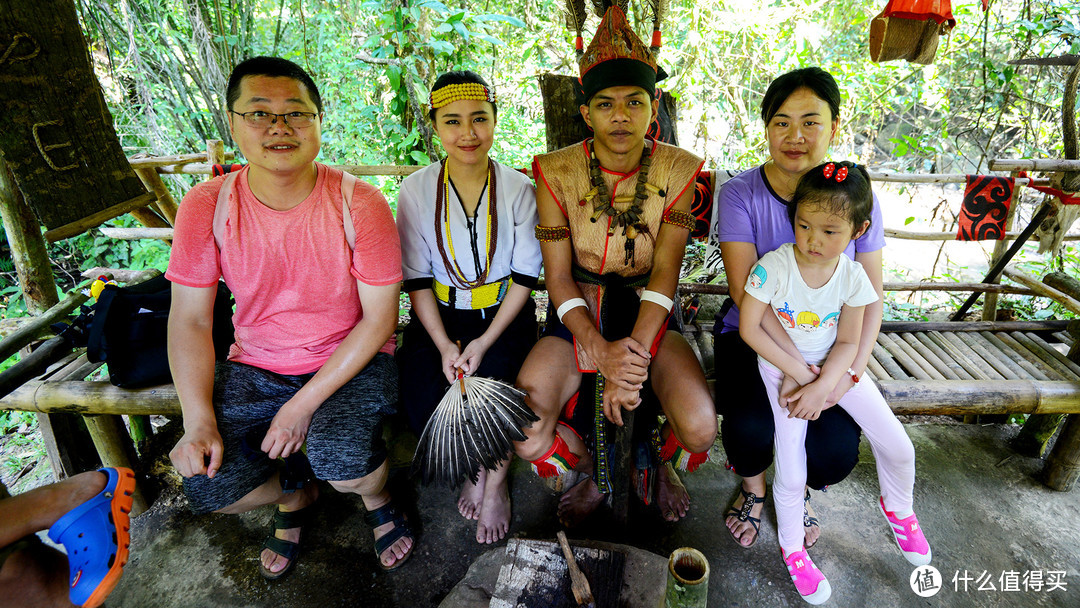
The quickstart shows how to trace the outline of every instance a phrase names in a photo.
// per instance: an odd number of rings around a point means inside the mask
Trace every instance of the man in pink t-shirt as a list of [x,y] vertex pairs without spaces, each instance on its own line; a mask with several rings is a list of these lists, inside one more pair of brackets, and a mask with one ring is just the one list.
[[[374,529],[376,552],[382,569],[395,569],[412,553],[413,531],[385,488],[388,470],[380,423],[397,402],[397,370],[392,356],[401,276],[400,246],[391,211],[380,191],[363,182],[346,180],[342,172],[315,162],[321,143],[322,102],[315,83],[299,66],[283,59],[257,56],[236,66],[229,80],[227,100],[230,131],[248,164],[241,172],[197,185],[186,195],[178,213],[167,278],[173,282],[168,345],[171,370],[183,411],[185,434],[170,454],[195,512],[241,513],[269,503],[279,506],[259,560],[264,577],[280,578],[295,565],[304,519],[318,493],[312,474],[340,491],[359,494],[368,510],[366,520]],[[226,362],[215,364],[211,330],[217,280],[223,279],[236,297],[235,339]]]

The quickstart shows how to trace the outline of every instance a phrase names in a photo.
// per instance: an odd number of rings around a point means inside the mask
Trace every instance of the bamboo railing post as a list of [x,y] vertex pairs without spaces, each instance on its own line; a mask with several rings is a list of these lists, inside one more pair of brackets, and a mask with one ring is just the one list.
[[140,179],[148,191],[152,192],[157,198],[155,205],[170,226],[174,224],[178,206],[175,200],[155,168],[140,168],[135,170]]
[[225,157],[224,142],[221,140],[213,139],[209,139],[205,141],[206,145],[207,162],[211,168],[210,176],[206,179],[213,179],[212,169],[213,165],[224,163]]
[[[137,461],[134,456],[134,448],[122,419],[119,415],[87,415],[83,417],[102,462],[103,467],[125,467],[138,471]],[[131,516],[136,516],[145,511],[148,507],[146,500],[138,484],[134,492]]]
[[[998,293],[985,293],[983,302],[982,321],[997,321]],[[1014,185],[1005,227],[1006,233],[1013,228],[1020,194],[1022,188]],[[990,263],[991,266],[997,264],[1006,251],[1007,240],[1003,239],[995,243]],[[1010,176],[1015,181],[1018,176],[1018,171],[1013,171]],[[989,282],[1000,283],[1000,277]]]

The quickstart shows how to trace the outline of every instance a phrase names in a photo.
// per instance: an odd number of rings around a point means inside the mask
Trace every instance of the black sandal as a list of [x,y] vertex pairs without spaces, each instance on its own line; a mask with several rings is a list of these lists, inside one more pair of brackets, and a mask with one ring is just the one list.
[[[810,528],[817,525],[820,531],[820,526],[819,521],[816,517],[810,516],[807,507],[811,498],[809,490],[806,489],[804,497],[804,513],[803,522],[804,528]],[[817,541],[805,545],[805,549],[809,549],[815,545]],[[819,539],[820,537],[820,532],[819,533]]]
[[392,522],[395,526],[390,531],[375,540],[375,552],[379,566],[385,571],[391,571],[397,569],[410,557],[415,544],[411,545],[405,555],[396,561],[390,566],[385,566],[382,562],[381,557],[382,553],[396,542],[402,538],[414,539],[413,532],[406,519],[404,514],[397,509],[391,501],[381,507],[366,513],[364,517],[366,523],[373,528]]
[[263,564],[260,557],[259,570],[263,577],[269,580],[276,580],[281,578],[294,568],[300,549],[300,543],[277,538],[274,534],[277,530],[296,528],[302,528],[306,523],[312,510],[313,504],[295,511],[284,512],[279,509],[275,512],[270,533],[264,541],[263,548],[268,549],[290,561],[285,568],[278,572],[271,571]]
[[733,532],[728,528],[733,538],[739,546],[746,548],[752,547],[757,541],[760,535],[760,518],[752,517],[750,514],[755,504],[764,503],[765,499],[745,490],[740,485],[739,490],[744,499],[741,509],[736,509],[732,506],[725,515],[725,520],[731,516],[735,516],[741,522],[750,522],[755,531],[755,535],[752,541],[749,545],[744,545],[735,537]]

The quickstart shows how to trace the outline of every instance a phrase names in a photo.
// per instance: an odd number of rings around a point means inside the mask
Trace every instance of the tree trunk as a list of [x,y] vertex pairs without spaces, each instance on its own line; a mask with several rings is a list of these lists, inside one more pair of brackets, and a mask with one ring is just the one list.
[[3,219],[3,225],[11,250],[18,277],[19,284],[29,312],[38,316],[60,301],[56,292],[56,284],[39,223],[20,192],[6,163],[0,159],[0,215]]
[[574,77],[552,74],[540,75],[539,82],[543,98],[547,151],[550,152],[571,145],[588,137],[588,130],[580,116],[574,90]]
[[43,225],[51,231],[109,209],[121,209],[116,206],[146,193],[121,149],[99,84],[92,69],[73,0],[4,0],[0,13],[0,119],[5,128],[0,130],[0,151],[7,160],[23,194]]

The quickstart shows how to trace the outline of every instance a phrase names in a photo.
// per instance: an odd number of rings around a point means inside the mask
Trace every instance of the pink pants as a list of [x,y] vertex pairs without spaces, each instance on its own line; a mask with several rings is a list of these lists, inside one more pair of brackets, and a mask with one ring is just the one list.
[[[873,382],[864,378],[845,394],[838,405],[851,415],[869,440],[876,463],[881,493],[887,510],[903,512],[912,510],[915,464],[913,444]],[[759,370],[771,403],[775,427],[775,473],[773,485],[773,495],[778,524],[778,537],[781,548],[788,552],[800,550],[804,545],[803,501],[806,478],[805,444],[807,421],[797,418],[788,418],[788,411],[778,406],[778,396],[783,374],[759,361]]]

